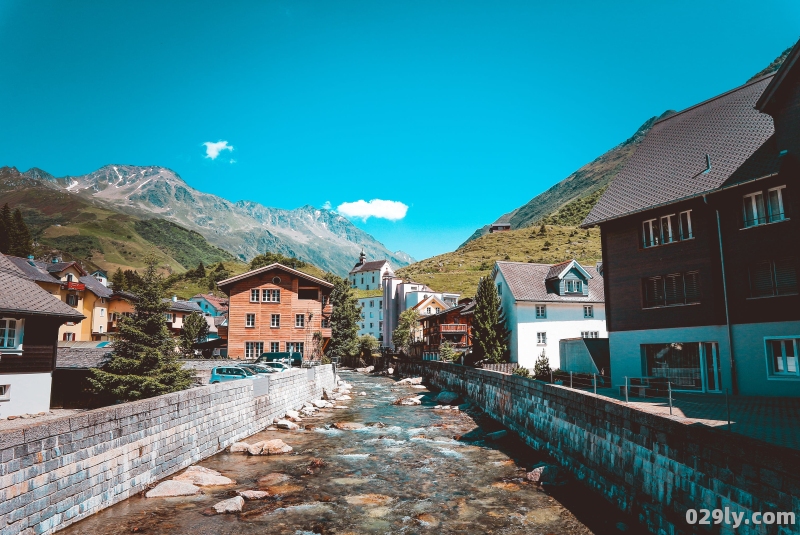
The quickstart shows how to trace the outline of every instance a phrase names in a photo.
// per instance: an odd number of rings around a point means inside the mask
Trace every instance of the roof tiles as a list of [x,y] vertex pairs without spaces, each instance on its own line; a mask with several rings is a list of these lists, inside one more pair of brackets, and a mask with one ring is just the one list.
[[603,277],[592,267],[581,266],[593,278],[586,282],[588,289],[588,295],[560,295],[551,290],[545,282],[552,266],[547,264],[526,263],[498,261],[497,267],[511,290],[512,295],[516,301],[596,303],[604,303]]
[[40,287],[2,254],[0,254],[0,312],[25,315],[43,315],[60,317],[65,319],[77,321],[85,319],[81,313],[52,295]]

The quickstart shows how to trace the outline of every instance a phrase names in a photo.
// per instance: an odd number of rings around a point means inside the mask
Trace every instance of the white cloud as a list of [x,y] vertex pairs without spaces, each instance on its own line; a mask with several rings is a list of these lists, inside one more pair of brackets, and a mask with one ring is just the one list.
[[[206,148],[206,158],[209,158],[213,160],[217,158],[221,151],[226,150],[231,151],[235,150],[233,146],[229,145],[227,141],[219,141],[217,142],[204,142],[203,144]],[[234,163],[233,161],[230,163]]]
[[229,163],[231,164],[235,164],[237,161],[234,159],[230,159]]
[[331,210],[332,208],[331,202],[330,201],[326,201],[323,205],[322,208],[327,210]]
[[359,218],[366,222],[368,218],[373,217],[386,219],[392,221],[396,221],[404,218],[409,207],[402,202],[389,200],[373,199],[369,201],[360,200],[353,202],[346,202],[341,204],[337,207],[337,211],[346,217]]

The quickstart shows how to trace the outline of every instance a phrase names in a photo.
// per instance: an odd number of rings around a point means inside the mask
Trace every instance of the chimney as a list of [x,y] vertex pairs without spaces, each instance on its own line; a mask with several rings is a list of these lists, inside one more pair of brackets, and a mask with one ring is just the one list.
[[177,302],[178,299],[176,295],[173,295],[172,300],[173,302]]

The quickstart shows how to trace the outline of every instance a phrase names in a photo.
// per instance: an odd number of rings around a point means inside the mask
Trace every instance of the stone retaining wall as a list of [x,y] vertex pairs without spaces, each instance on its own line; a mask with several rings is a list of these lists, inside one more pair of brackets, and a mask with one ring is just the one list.
[[795,512],[798,524],[794,526],[741,525],[735,532],[740,535],[800,533],[800,452],[706,426],[688,425],[678,418],[664,417],[633,409],[621,401],[511,375],[438,362],[403,363],[398,368],[402,375],[423,377],[430,384],[462,394],[521,437],[533,448],[547,452],[575,476],[595,489],[622,510],[633,513],[654,533],[735,533],[730,525],[690,526],[685,522],[687,509],[726,509],[744,513],[748,519],[752,512]]
[[328,365],[307,369],[295,369],[256,380],[269,382],[266,396],[253,396],[254,380],[241,380],[206,386],[144,400],[85,412],[78,415],[0,432],[0,535],[45,534],[53,532],[142,491],[146,486],[216,453],[233,443],[264,429],[272,419],[301,406],[303,402],[321,398],[323,388],[334,388],[335,378],[332,367]]

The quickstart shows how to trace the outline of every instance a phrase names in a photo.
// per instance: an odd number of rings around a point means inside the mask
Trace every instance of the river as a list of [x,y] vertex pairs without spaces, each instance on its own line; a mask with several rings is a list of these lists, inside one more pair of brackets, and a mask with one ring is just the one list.
[[[340,376],[354,386],[346,409],[325,409],[300,423],[311,428],[297,431],[267,430],[245,440],[250,443],[278,437],[295,449],[288,455],[260,456],[223,452],[198,463],[235,480],[237,484],[224,487],[205,487],[200,496],[150,499],[137,495],[66,528],[60,533],[101,535],[127,533],[211,535],[268,534],[455,533],[497,533],[586,534],[643,533],[641,527],[575,481],[545,489],[525,480],[526,469],[546,459],[510,435],[498,441],[486,440],[485,434],[502,428],[478,411],[435,410],[434,394],[421,387],[395,386],[392,379],[343,371]],[[267,490],[271,495],[263,500],[247,501],[241,514],[210,515],[212,505],[248,489]],[[391,403],[402,396],[426,394],[420,406],[398,406]],[[365,425],[362,429],[340,430],[330,425],[339,421]]]

